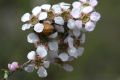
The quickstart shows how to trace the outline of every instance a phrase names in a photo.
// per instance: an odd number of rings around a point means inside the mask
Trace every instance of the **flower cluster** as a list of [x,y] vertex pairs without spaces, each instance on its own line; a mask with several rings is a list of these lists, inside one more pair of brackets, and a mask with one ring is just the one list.
[[[24,70],[28,72],[32,72],[35,69],[37,69],[38,76],[43,78],[47,76],[47,71],[46,69],[50,67],[48,66],[52,63],[60,66],[67,71],[71,71],[74,69],[73,68],[69,63],[83,54],[84,50],[83,43],[84,45],[85,39],[85,32],[90,32],[94,30],[95,28],[96,22],[99,21],[100,17],[101,17],[99,13],[95,11],[95,7],[97,6],[98,2],[97,0],[78,0],[80,1],[76,1],[71,4],[63,2],[56,4],[52,5],[48,4],[44,4],[40,6],[33,8],[31,13],[26,13],[21,17],[21,21],[25,23],[24,24],[22,27],[22,30],[25,31],[29,29],[32,29],[33,32],[28,34],[27,39],[28,42],[34,44],[36,48],[36,50],[30,51],[27,56],[28,60],[30,60],[30,62],[26,67],[25,65]],[[13,65],[9,65],[10,68],[14,71],[16,68],[11,68],[12,66]]]

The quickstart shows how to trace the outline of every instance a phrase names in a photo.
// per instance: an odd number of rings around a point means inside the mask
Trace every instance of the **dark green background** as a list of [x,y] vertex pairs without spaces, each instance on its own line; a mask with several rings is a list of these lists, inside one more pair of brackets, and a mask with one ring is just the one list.
[[[99,0],[99,4],[96,9],[98,11],[101,13],[102,17],[100,21],[97,24],[95,31],[91,32],[92,33],[87,34],[87,39],[85,45],[85,51],[83,56],[73,62],[74,70],[74,71],[70,73],[66,72],[62,69],[56,66],[52,65],[51,66],[48,71],[49,75],[48,74],[47,80],[120,80],[120,0]],[[21,29],[22,24],[20,20],[21,16],[26,12],[30,12],[33,7],[47,2],[48,1],[40,0],[0,0],[0,68],[6,68],[8,63],[13,61],[17,61],[21,63],[25,62],[27,60],[26,56],[29,51],[33,49],[33,45],[26,42],[26,36],[29,32],[30,31],[23,32]],[[16,80],[42,80],[37,76],[36,72],[32,73],[21,72],[17,72],[17,73],[13,75],[13,79]],[[49,4],[50,2],[51,4],[63,1],[72,3],[71,2],[74,0],[49,0]],[[0,78],[2,77],[2,73],[0,73]]]

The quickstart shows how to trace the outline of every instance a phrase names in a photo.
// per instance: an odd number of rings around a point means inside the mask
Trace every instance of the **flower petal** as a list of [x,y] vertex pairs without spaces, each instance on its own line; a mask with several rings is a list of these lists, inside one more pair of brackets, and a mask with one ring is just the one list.
[[56,41],[51,41],[53,42],[49,42],[48,45],[50,50],[57,51],[58,49],[58,42]]
[[82,56],[83,52],[84,52],[84,48],[83,47],[79,47],[77,50],[78,56]]
[[69,55],[75,58],[79,57],[78,56],[77,49],[74,47],[70,48],[68,50]]
[[62,13],[62,9],[61,9],[60,5],[56,4],[52,6],[52,8],[55,14],[61,14]]
[[60,16],[54,18],[55,23],[60,25],[64,25],[64,19]]
[[82,21],[81,20],[77,20],[76,19],[75,24],[78,30],[79,28],[79,30],[82,29]]
[[41,45],[37,47],[36,51],[40,58],[43,58],[47,56],[47,48],[46,50],[45,46]]
[[49,68],[50,64],[50,62],[48,61],[44,61],[43,64],[45,68]]
[[79,37],[81,33],[79,29],[75,28],[74,30],[73,28],[73,34],[77,39]]
[[30,60],[35,60],[36,56],[36,52],[34,51],[32,51],[28,53],[27,58]]
[[98,2],[97,0],[89,0],[89,4],[93,7],[97,6]]
[[33,72],[35,65],[34,64],[31,64],[27,65],[24,69],[25,71],[31,73],[29,72]]
[[81,10],[78,8],[73,8],[70,14],[71,14],[73,18],[80,18],[81,15],[79,14],[81,14]]
[[80,8],[81,7],[81,3],[78,1],[76,1],[72,3],[73,8]]
[[58,36],[58,32],[56,32],[52,34],[48,37],[51,38],[56,38]]
[[50,10],[51,6],[50,4],[43,4],[41,7],[41,9],[48,11]]
[[40,23],[37,23],[34,27],[34,31],[39,32],[37,33],[41,33],[43,31],[44,27],[44,25]]
[[58,58],[58,51],[55,51],[49,50],[49,55],[48,53],[50,61],[53,62],[55,61],[55,58]]
[[35,6],[37,7],[33,8],[32,13],[35,17],[36,16],[41,12],[41,7],[39,6]]
[[63,32],[65,31],[64,26],[59,25],[55,25],[55,29],[57,30],[57,32],[65,33]]
[[35,42],[39,41],[39,37],[34,33],[29,33],[27,37],[27,41],[30,43],[37,43]]
[[73,71],[73,67],[72,66],[68,64],[64,64],[63,67],[66,71],[70,72]]
[[70,8],[70,4],[63,2],[61,2],[60,5],[61,8],[66,11],[67,10]]
[[47,18],[48,15],[47,12],[41,12],[39,15],[39,20],[43,20]]
[[93,31],[95,28],[95,23],[94,23],[90,21],[86,23],[85,26],[85,30],[89,32]]
[[42,78],[47,77],[47,72],[45,68],[41,66],[38,70],[37,72],[38,76]]
[[86,39],[86,37],[85,33],[83,33],[80,38],[80,44],[84,44]]
[[59,57],[63,62],[68,60],[69,58],[69,57],[67,53],[60,53]]
[[99,21],[100,17],[101,17],[100,13],[96,12],[92,12],[90,16],[90,18],[91,20],[96,22]]
[[83,13],[87,14],[93,11],[94,8],[91,6],[86,6],[88,7],[84,7],[82,10]]
[[75,21],[73,19],[69,19],[68,22],[67,27],[70,29],[74,29],[75,27]]
[[73,44],[74,41],[72,37],[68,37],[68,44],[70,48],[72,48],[74,43]]
[[32,24],[23,24],[22,27],[23,32],[24,31],[28,29],[30,29],[31,25]]
[[79,0],[80,2],[85,3],[88,1],[86,0]]
[[30,13],[26,13],[21,17],[21,21],[24,22],[29,21],[31,16]]

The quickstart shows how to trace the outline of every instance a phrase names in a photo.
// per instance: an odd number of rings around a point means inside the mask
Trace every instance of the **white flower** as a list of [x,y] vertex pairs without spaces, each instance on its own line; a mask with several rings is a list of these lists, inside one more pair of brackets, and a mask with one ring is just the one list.
[[62,13],[62,9],[61,9],[60,5],[56,4],[52,6],[52,8],[55,14],[61,14]]
[[51,6],[50,4],[43,4],[42,6],[41,4],[41,9],[48,11],[50,10]]
[[36,52],[34,51],[32,51],[28,53],[27,58],[30,60],[35,60],[36,56]]
[[21,17],[21,21],[24,22],[29,21],[31,16],[30,13],[26,13]]
[[86,23],[85,26],[85,30],[89,32],[93,31],[95,28],[95,23],[94,23],[90,21]]
[[39,6],[35,6],[37,7],[33,8],[32,13],[35,17],[36,16],[41,12],[41,7]]
[[[86,14],[87,14],[93,11],[95,6],[99,3],[98,2],[97,0],[79,0],[81,1],[83,5],[82,5],[82,10],[81,11]],[[86,5],[83,4],[88,4]]]
[[66,53],[60,53],[59,58],[63,61],[67,61],[69,58],[68,54]]
[[[38,14],[39,8],[38,10],[39,6],[38,6],[34,8],[33,7],[32,14],[31,16],[30,13],[26,13],[21,17],[21,21],[24,22],[28,22],[25,24],[23,24],[22,29],[24,31],[28,29],[30,29],[30,27],[34,26],[37,22],[38,24],[38,16],[39,12]],[[33,15],[34,15],[34,16],[33,17]]]
[[38,19],[41,20],[45,20],[46,19],[48,15],[47,16],[47,12],[41,12],[39,15]]
[[47,72],[45,68],[41,66],[38,70],[37,72],[38,76],[42,78],[47,77]]
[[78,1],[76,1],[72,3],[73,8],[81,8],[81,3]]
[[23,24],[22,29],[24,31],[28,29],[30,29],[31,25],[32,24]]
[[[36,7],[32,9],[32,14],[28,13],[26,13],[21,17],[21,21],[24,22],[28,22],[22,26],[22,30],[26,30],[31,28],[29,27],[35,26],[35,23],[36,25],[39,21],[38,18],[41,11],[41,7],[40,6],[36,6]],[[46,15],[44,15],[43,17],[42,15],[42,19],[44,17],[45,19]]]
[[37,43],[35,42],[39,41],[39,37],[34,33],[29,33],[27,37],[27,41],[30,43]]
[[75,21],[73,19],[69,19],[68,22],[67,27],[70,29],[74,29],[76,25],[75,26]]
[[81,20],[77,20],[76,19],[75,24],[78,30],[79,28],[79,30],[82,29],[82,21]]
[[60,16],[54,18],[55,23],[60,25],[64,25],[64,19]]
[[71,14],[73,18],[80,18],[81,14],[81,12],[80,8],[73,8],[71,12],[69,13]]
[[37,47],[36,51],[40,58],[43,58],[47,56],[47,48],[46,50],[45,46],[41,45]]
[[39,32],[37,33],[41,33],[43,31],[44,27],[44,25],[40,23],[37,23],[34,27],[34,31]]
[[97,12],[92,12],[90,16],[90,19],[95,22],[96,22],[100,19],[101,15]]
[[86,6],[88,7],[84,7],[82,10],[83,13],[87,14],[93,11],[94,8],[91,6]]
[[67,10],[70,8],[70,4],[63,2],[61,2],[60,5],[61,8],[66,11]]

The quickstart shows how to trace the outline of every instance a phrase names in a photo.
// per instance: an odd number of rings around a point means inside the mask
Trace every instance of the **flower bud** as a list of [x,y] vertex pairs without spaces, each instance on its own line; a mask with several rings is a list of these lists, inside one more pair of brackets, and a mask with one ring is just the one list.
[[17,71],[15,70],[19,68],[18,62],[13,62],[10,64],[8,64],[8,69],[11,71]]

